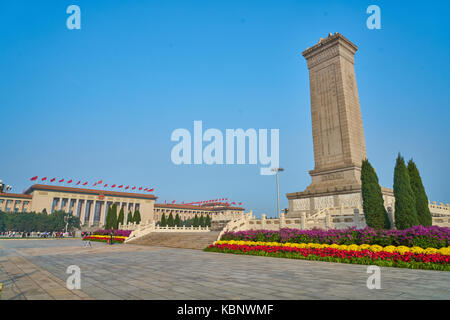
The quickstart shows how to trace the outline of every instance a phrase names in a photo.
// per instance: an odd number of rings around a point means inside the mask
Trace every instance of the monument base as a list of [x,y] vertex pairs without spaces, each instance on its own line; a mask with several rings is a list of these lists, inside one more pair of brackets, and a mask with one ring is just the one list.
[[[295,218],[302,217],[302,215],[306,213],[306,217],[316,214],[325,209],[330,209],[339,210],[343,213],[352,213],[354,209],[358,209],[359,213],[363,214],[362,203],[361,185],[353,184],[335,186],[326,188],[329,190],[320,189],[312,183],[305,191],[285,194],[289,201],[289,210],[285,217],[290,218]],[[381,187],[385,206],[388,211],[393,212],[394,210],[395,199],[392,189]]]

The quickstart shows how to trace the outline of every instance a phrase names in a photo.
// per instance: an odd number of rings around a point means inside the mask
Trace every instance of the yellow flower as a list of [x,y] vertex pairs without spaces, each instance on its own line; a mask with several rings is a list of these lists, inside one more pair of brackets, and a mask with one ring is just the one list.
[[378,252],[384,250],[382,249],[384,248],[379,245],[371,245],[369,248],[369,250],[374,252]]
[[383,251],[389,252],[392,253],[396,251],[396,247],[394,246],[388,246],[384,247]]
[[425,250],[425,254],[434,254],[438,253],[438,249],[434,248],[428,248],[426,249]]
[[360,251],[360,247],[359,246],[355,244],[352,244],[347,247],[349,251],[350,250],[355,251]]
[[411,248],[410,251],[411,252],[417,254],[422,254],[426,251],[424,249],[420,247],[415,246]]

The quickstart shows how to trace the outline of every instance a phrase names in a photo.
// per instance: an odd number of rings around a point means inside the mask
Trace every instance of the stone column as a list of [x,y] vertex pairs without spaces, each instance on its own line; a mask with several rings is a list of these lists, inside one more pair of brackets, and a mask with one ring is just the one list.
[[81,225],[84,225],[85,223],[85,217],[86,211],[85,213],[86,204],[86,200],[81,200],[82,202],[81,201],[80,213],[80,217]]
[[306,229],[306,212],[302,212],[301,215],[301,229],[304,230]]
[[284,213],[280,213],[279,223],[279,227],[280,229],[285,227],[286,222],[285,221],[285,215]]
[[266,214],[261,214],[261,228],[264,229],[265,229],[266,221]]
[[89,208],[89,226],[92,226],[94,222],[95,211],[96,201],[92,200],[91,204]]

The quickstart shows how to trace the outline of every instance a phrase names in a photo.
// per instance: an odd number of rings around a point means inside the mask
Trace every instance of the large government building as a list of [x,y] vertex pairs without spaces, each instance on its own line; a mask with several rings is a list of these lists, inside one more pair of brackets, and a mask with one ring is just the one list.
[[[225,203],[212,203],[201,205],[175,204],[155,204],[157,196],[150,194],[119,192],[38,184],[34,184],[22,194],[12,193],[0,193],[0,211],[9,212],[43,212],[52,213],[59,210],[69,213],[80,218],[81,224],[84,228],[104,226],[108,210],[113,204],[117,204],[118,212],[122,207],[126,213],[139,210],[142,221],[160,221],[162,214],[168,217],[171,213],[174,217],[178,214],[182,220],[194,218],[195,216],[208,215],[214,220],[221,221],[228,221],[238,217],[244,213],[244,208],[231,206]],[[127,217],[125,213],[125,224]]]

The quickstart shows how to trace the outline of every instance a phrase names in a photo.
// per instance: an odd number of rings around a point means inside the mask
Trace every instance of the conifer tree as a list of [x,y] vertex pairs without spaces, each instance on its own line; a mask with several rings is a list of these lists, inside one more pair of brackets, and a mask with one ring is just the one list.
[[397,229],[406,229],[419,224],[416,209],[416,205],[414,193],[411,187],[408,171],[403,158],[399,153],[394,171],[394,185],[393,185],[395,201],[395,222]]
[[198,227],[199,225],[199,220],[197,215],[196,213],[193,221],[193,227]]
[[172,212],[169,215],[167,222],[168,227],[173,227],[174,225],[174,220]]
[[427,195],[424,188],[420,174],[417,167],[412,159],[410,159],[407,167],[409,175],[411,188],[412,188],[415,198],[415,205],[418,218],[420,224],[424,226],[432,226],[432,217],[429,208],[429,203]]
[[114,228],[118,228],[116,227],[117,221],[117,205],[114,203],[111,209],[110,221],[109,222],[109,227],[108,229]]
[[105,229],[111,229],[112,224],[111,223],[112,213],[112,209],[111,205],[108,209],[108,210],[105,222]]
[[199,226],[204,227],[205,225],[205,223],[203,215],[201,215],[199,221]]
[[180,217],[178,213],[177,213],[175,217],[175,226],[180,227],[181,223]]
[[362,192],[363,208],[366,224],[370,227],[377,229],[390,229],[390,222],[384,204],[381,188],[378,182],[378,178],[374,169],[366,158],[362,163],[361,172]]
[[141,218],[139,210],[135,210],[133,218],[133,221],[137,223],[135,224],[139,224],[141,222]]
[[166,220],[165,213],[162,213],[161,219],[160,221],[160,225],[161,227],[165,227],[166,225]]
[[123,206],[120,210],[119,215],[117,219],[116,225],[115,229],[118,229],[119,227],[119,223],[123,225],[124,221],[124,210]]
[[129,223],[133,223],[133,216],[131,211],[129,211],[127,217],[127,224]]
[[205,218],[206,222],[205,220],[205,226],[211,227],[211,219],[210,215],[206,215],[206,220]]

